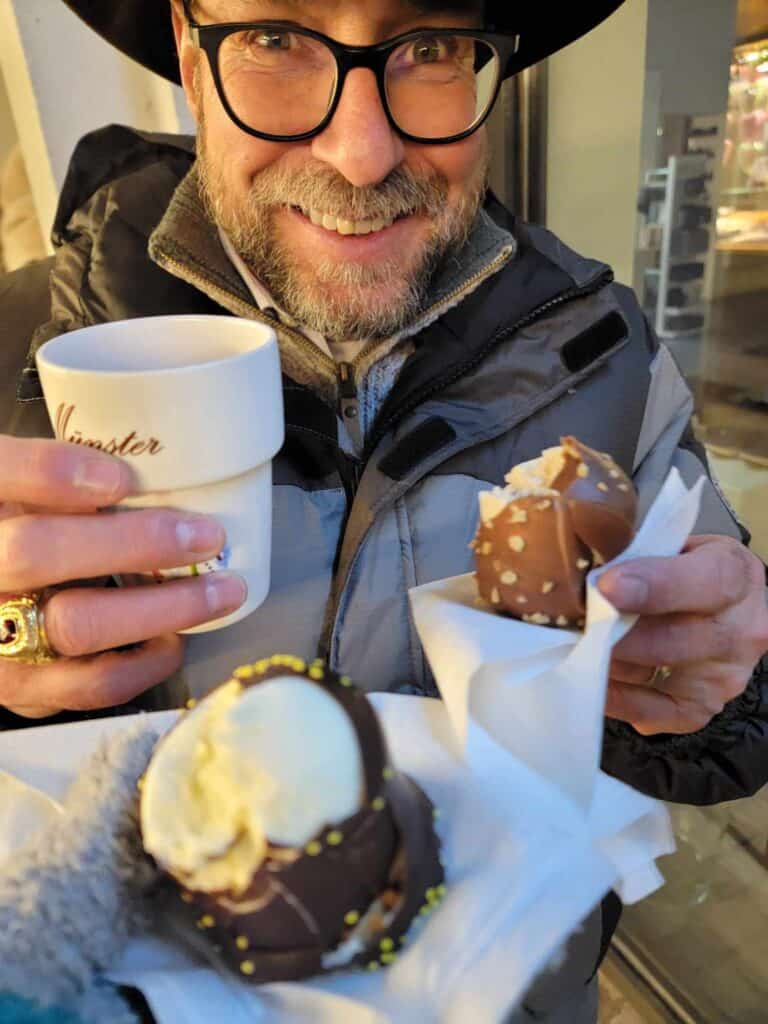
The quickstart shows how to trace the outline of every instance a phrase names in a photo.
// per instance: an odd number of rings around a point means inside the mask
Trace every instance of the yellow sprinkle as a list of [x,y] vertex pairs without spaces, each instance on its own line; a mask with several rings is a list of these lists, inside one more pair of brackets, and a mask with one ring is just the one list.
[[630,489],[629,485],[625,483],[620,483],[617,489],[622,492],[628,492]]
[[253,962],[249,960],[241,962],[240,967],[241,972],[246,975],[250,975],[254,974],[255,970],[255,966]]
[[310,856],[315,856],[319,855],[322,851],[322,846],[320,842],[316,840],[312,840],[306,845],[305,849],[306,853]]
[[429,905],[425,905],[420,908],[419,912],[420,916],[427,916],[431,911],[432,909]]
[[440,818],[441,816],[441,812],[439,808],[435,807],[433,809],[433,819],[436,820]]
[[508,544],[511,549],[517,552],[522,552],[526,546],[525,542],[522,537],[515,535],[508,538]]
[[337,846],[341,844],[343,840],[343,835],[339,830],[334,830],[329,833],[326,838],[329,845],[333,846]]
[[249,679],[253,677],[254,673],[254,667],[249,665],[239,667],[234,671],[233,675],[235,679]]
[[426,892],[425,896],[429,904],[433,904],[437,899],[437,892],[435,888],[429,888]]
[[442,883],[436,887],[436,891],[441,898],[445,896],[446,892],[446,884]]
[[197,705],[197,699],[192,698],[186,701],[185,707],[189,710],[193,710]]
[[581,478],[586,478],[589,474],[589,470],[586,464],[580,463],[577,469],[577,476]]
[[568,626],[569,621],[564,615],[560,615],[557,617],[556,624],[562,627]]
[[616,469],[611,469],[609,472],[610,477],[614,479],[619,479],[621,476],[621,472]]
[[546,581],[542,586],[542,594],[549,594],[555,589],[556,585],[553,581]]
[[388,952],[386,953],[382,953],[380,959],[383,964],[388,965],[394,962],[396,958],[396,954],[393,952]]
[[323,680],[325,676],[324,670],[317,666],[312,666],[309,670],[308,674],[312,679],[317,680]]
[[346,675],[342,675],[339,680],[340,684],[345,687],[351,687],[353,684],[352,679]]
[[498,589],[494,587],[491,594],[491,600],[493,604],[500,604],[500,595]]
[[576,565],[579,570],[584,570],[589,568],[590,563],[587,559],[579,558],[577,561]]
[[385,952],[389,952],[394,949],[394,942],[390,937],[386,937],[381,940],[379,944],[381,950]]
[[548,509],[552,507],[552,503],[550,499],[546,499],[536,504],[535,508],[538,510],[543,511]]
[[492,544],[486,541],[482,545],[480,549],[481,555],[486,556],[492,554]]
[[540,613],[535,613],[530,616],[530,621],[535,624],[542,625],[548,625],[552,622],[550,616]]
[[188,903],[193,903],[193,898],[191,894],[187,892],[182,892],[180,897],[183,902]]
[[528,515],[527,510],[514,508],[509,519],[509,523],[515,525],[513,524],[528,523]]
[[238,936],[236,939],[236,944],[237,948],[243,951],[247,950],[249,947],[249,943],[248,939],[244,936]]
[[602,492],[608,492],[609,489],[607,484],[601,481],[597,485],[597,489],[601,491]]
[[136,786],[137,786],[137,789],[140,793],[144,788],[144,778],[143,776],[138,779]]
[[378,795],[372,802],[372,807],[375,811],[379,811],[383,810],[386,805],[386,802],[384,798]]
[[360,919],[360,914],[354,910],[347,913],[344,918],[344,922],[349,926],[353,926],[357,924]]
[[387,780],[392,779],[394,775],[393,769],[390,767],[385,767],[383,771],[383,778]]
[[512,571],[507,571],[502,574],[501,578],[501,582],[506,585],[511,585],[515,584],[518,580],[518,574]]
[[207,914],[200,919],[200,922],[203,928],[210,928],[214,927],[215,923],[215,919],[211,915]]
[[523,605],[521,604],[526,604],[528,603],[528,599],[525,595],[521,595],[516,598],[517,603]]
[[302,659],[297,657],[292,660],[290,667],[294,669],[297,673],[304,673],[307,667],[305,661]]
[[372,972],[377,970],[380,968],[380,964],[376,961],[370,961],[367,966],[367,970]]

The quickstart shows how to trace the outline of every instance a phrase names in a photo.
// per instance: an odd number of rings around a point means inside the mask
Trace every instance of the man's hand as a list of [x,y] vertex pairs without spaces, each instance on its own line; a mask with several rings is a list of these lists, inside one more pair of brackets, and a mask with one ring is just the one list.
[[[60,657],[45,665],[27,665],[0,658],[0,705],[32,718],[64,710],[93,709],[123,703],[171,675],[181,662],[184,647],[177,632],[234,611],[246,598],[245,582],[239,577],[226,573],[121,589],[70,585],[77,581],[91,581],[117,574],[139,574],[186,565],[216,556],[226,541],[217,521],[168,509],[98,511],[118,502],[130,492],[131,476],[128,467],[118,459],[87,448],[55,441],[0,438],[0,603],[23,593],[55,588],[44,597],[45,624],[50,645]],[[126,652],[114,650],[125,645],[140,645]]]
[[[683,734],[702,730],[726,705],[744,691],[758,660],[768,648],[768,613],[765,571],[759,559],[740,543],[722,536],[704,535],[691,537],[681,555],[675,557],[638,559],[606,572],[599,581],[600,590],[619,611],[641,615],[634,627],[614,649],[605,715],[628,722],[642,735],[662,733]],[[650,685],[658,666],[667,666],[672,673]]]

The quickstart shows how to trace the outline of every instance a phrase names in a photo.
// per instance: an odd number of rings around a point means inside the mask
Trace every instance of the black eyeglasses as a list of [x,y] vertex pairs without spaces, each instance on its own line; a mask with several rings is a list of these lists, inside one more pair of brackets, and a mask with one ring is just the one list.
[[251,136],[273,141],[303,141],[323,132],[335,114],[349,70],[366,67],[375,73],[383,107],[391,125],[405,140],[426,144],[447,144],[466,138],[478,129],[488,117],[498,95],[505,67],[519,48],[520,37],[460,29],[420,29],[372,46],[346,46],[320,33],[285,22],[234,23],[201,25],[191,19],[189,0],[183,0],[191,39],[207,56],[220,101],[234,123]]

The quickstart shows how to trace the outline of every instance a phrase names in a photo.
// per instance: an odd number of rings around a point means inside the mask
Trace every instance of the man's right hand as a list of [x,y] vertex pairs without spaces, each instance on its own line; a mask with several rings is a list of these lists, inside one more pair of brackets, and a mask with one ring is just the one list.
[[[218,572],[205,576],[125,588],[93,586],[94,579],[188,565],[215,556],[225,544],[224,531],[215,520],[167,509],[98,511],[114,505],[131,493],[132,481],[129,467],[120,460],[95,450],[57,441],[20,439],[0,435],[0,603],[20,595],[67,583],[67,587],[44,595],[45,626],[50,646],[60,657],[44,665],[27,665],[0,658],[0,704],[21,715],[40,718],[64,710],[94,709],[122,704],[173,674],[183,659],[183,642],[176,632],[234,612],[246,599],[246,584],[238,575]],[[126,652],[113,649],[132,644],[142,645]],[[87,586],[71,585],[77,581],[89,581]]]

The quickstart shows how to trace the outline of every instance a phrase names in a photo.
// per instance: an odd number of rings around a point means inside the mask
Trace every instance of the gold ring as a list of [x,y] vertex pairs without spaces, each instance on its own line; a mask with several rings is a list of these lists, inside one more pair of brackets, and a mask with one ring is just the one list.
[[0,604],[0,659],[29,664],[43,664],[54,660],[57,656],[49,644],[45,628],[44,613],[39,594],[17,596]]
[[647,685],[651,687],[657,687],[667,681],[672,674],[672,668],[667,665],[661,665],[656,667]]

